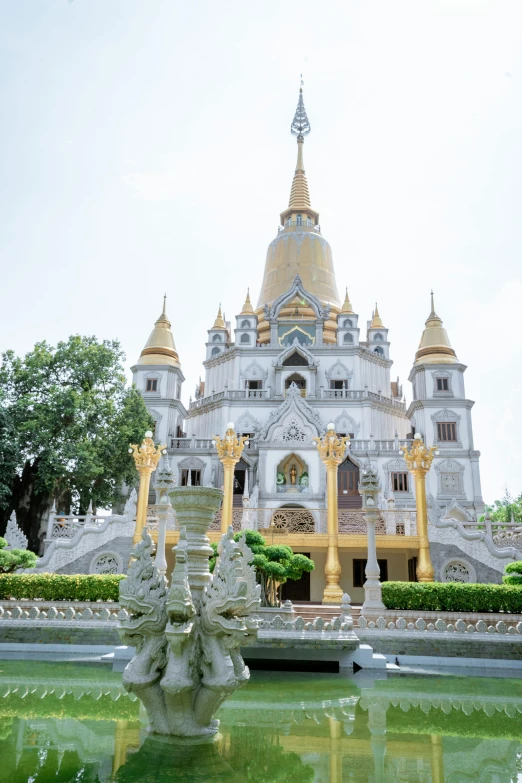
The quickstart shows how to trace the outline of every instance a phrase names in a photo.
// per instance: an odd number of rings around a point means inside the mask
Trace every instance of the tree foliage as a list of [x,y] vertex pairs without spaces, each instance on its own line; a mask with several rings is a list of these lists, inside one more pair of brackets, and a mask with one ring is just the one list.
[[522,586],[522,561],[520,560],[509,563],[505,566],[505,573],[503,576],[503,584]]
[[37,545],[41,520],[35,521],[36,509],[47,507],[55,496],[64,505],[72,504],[75,511],[85,513],[90,501],[95,506],[107,508],[119,500],[122,482],[132,483],[136,477],[134,464],[128,453],[128,443],[140,441],[152,422],[140,392],[126,385],[123,366],[124,355],[118,342],[75,335],[54,347],[45,342],[38,343],[23,359],[10,351],[3,354],[0,374],[0,509],[16,508],[18,519],[32,546]]
[[37,558],[35,554],[28,550],[13,549],[9,550],[6,549],[8,543],[5,538],[0,537],[0,573],[11,573],[19,569],[32,568],[36,565]]
[[[255,566],[257,579],[261,587],[261,606],[276,607],[280,605],[282,585],[289,580],[299,580],[303,573],[312,571],[315,566],[313,561],[305,555],[293,552],[289,546],[279,544],[275,545],[267,545],[265,539],[259,532],[247,530],[233,536],[236,542],[243,536],[254,556],[251,564]],[[210,566],[212,572],[214,570],[217,554],[217,546],[213,544],[214,555],[211,559]]]
[[[504,524],[511,522],[512,518],[517,523],[522,524],[522,491],[517,497],[513,497],[508,488],[505,487],[504,495],[500,500],[496,500],[492,505],[487,507],[490,513],[491,518],[493,522]],[[485,518],[482,516],[481,521]]]

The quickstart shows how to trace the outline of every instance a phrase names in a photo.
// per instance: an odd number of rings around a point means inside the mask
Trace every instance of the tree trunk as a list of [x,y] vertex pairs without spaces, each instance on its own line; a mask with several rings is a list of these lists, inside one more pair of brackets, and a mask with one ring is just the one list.
[[[46,492],[38,492],[35,488],[35,483],[38,467],[37,460],[33,463],[26,462],[21,476],[15,478],[10,506],[4,517],[5,525],[13,509],[15,510],[18,524],[28,539],[28,548],[37,554],[43,554],[49,514],[53,501],[52,493]],[[64,493],[61,497],[55,499],[60,510],[64,510],[68,513],[70,501],[70,493]]]

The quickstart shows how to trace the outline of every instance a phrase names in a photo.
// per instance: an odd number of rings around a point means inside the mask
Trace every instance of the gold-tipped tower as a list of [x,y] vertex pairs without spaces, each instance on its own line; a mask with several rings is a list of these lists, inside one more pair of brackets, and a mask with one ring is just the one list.
[[217,315],[214,323],[212,329],[221,329],[225,330],[226,328],[225,322],[223,317],[221,307],[221,303],[219,306]]
[[375,309],[370,326],[370,328],[384,328],[384,325],[380,316],[377,303],[376,302]]
[[253,306],[252,306],[249,294],[249,289],[247,289],[247,293],[244,305],[240,314],[241,315],[253,315],[254,313]]
[[162,313],[157,320],[153,329],[140,355],[138,364],[161,365],[167,365],[179,367],[179,358],[171,329],[171,323],[166,313],[166,293],[164,297]]
[[348,291],[347,287],[346,290],[345,299],[341,310],[341,314],[354,314],[353,308],[349,298]]
[[[269,245],[262,284],[256,310],[259,319],[258,326],[260,343],[269,342],[269,324],[265,321],[263,309],[265,305],[272,305],[277,298],[291,289],[295,277],[299,275],[305,290],[317,297],[323,305],[328,304],[332,306],[332,319],[325,323],[323,336],[324,342],[334,344],[336,340],[336,326],[335,317],[341,305],[336,283],[330,246],[320,233],[319,213],[312,208],[310,194],[305,172],[303,152],[305,137],[311,129],[304,105],[303,92],[301,87],[296,111],[291,126],[291,133],[297,137],[297,161],[292,184],[288,208],[280,214],[280,226],[278,235]],[[314,320],[314,311],[301,301],[300,316],[305,320]],[[282,318],[288,317],[295,309],[290,302],[288,309],[284,307],[280,314]]]
[[425,323],[425,326],[415,358],[415,365],[428,363],[435,364],[446,363],[450,364],[458,362],[456,354],[450,343],[448,336],[441,319],[435,312],[433,291],[431,291],[431,311]]

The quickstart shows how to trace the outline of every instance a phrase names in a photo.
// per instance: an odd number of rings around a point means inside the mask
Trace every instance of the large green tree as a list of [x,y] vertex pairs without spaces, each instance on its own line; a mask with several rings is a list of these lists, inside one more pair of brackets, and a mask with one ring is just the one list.
[[54,498],[60,510],[67,510],[71,504],[76,512],[85,513],[90,502],[95,506],[107,508],[121,499],[120,488],[123,482],[132,483],[136,476],[134,464],[128,453],[128,443],[140,441],[152,422],[140,393],[126,384],[123,365],[124,355],[118,342],[75,335],[53,347],[45,342],[38,343],[23,359],[9,350],[3,355],[0,370],[0,516],[0,529],[5,529],[5,524],[12,509],[16,510],[18,523],[28,537],[30,548],[38,552],[45,533],[48,513]]

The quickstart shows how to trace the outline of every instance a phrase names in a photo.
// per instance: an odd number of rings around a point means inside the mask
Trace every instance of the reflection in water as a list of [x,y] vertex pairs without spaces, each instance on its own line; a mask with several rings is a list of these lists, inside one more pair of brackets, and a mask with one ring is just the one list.
[[522,749],[522,685],[519,680],[410,675],[359,681],[337,675],[253,673],[251,682],[220,709],[221,731],[212,742],[149,736],[140,703],[121,690],[121,675],[101,666],[32,662],[0,661],[0,781],[11,783],[163,783],[245,783],[463,783],[513,783],[520,780]]

